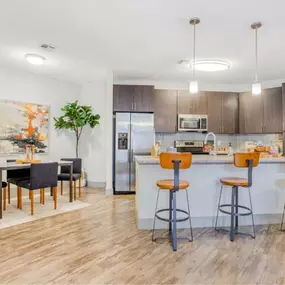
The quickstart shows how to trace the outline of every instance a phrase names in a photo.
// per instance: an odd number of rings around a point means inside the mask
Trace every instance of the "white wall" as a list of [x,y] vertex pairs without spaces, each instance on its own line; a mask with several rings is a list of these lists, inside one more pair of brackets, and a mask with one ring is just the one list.
[[65,156],[68,157],[75,157],[75,141],[72,133],[56,131],[53,125],[53,117],[61,114],[60,108],[67,102],[76,100],[80,94],[80,85],[69,83],[36,75],[26,72],[5,68],[0,68],[0,98],[18,101],[45,104],[50,105],[49,136],[49,159],[58,159]]
[[84,84],[81,88],[80,101],[81,104],[88,105],[92,106],[94,113],[97,113],[101,116],[100,121],[100,125],[97,125],[93,130],[89,127],[85,127],[83,131],[80,143],[80,150],[79,154],[83,159],[83,165],[87,172],[88,178],[88,182],[90,186],[104,186],[106,181],[106,166],[105,162],[106,158],[106,142],[105,144],[106,136],[105,132],[106,130],[105,120],[106,118],[106,81],[104,77],[103,79],[99,79],[91,83]]

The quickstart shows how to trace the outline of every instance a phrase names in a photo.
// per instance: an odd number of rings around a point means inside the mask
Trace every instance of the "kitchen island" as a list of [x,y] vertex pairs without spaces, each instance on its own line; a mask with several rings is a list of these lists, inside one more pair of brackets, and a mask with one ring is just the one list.
[[[190,185],[188,192],[193,227],[213,227],[217,211],[217,205],[220,188],[219,179],[223,177],[247,177],[247,169],[237,168],[233,165],[233,157],[225,156],[193,155],[192,164],[190,169],[180,171],[180,179],[189,181]],[[280,223],[285,201],[285,157],[279,158],[269,158],[261,159],[258,167],[253,169],[253,185],[251,189],[254,216],[256,224],[265,224]],[[150,229],[152,228],[157,192],[156,181],[162,179],[173,179],[173,170],[166,170],[161,168],[158,157],[137,156],[136,159],[136,203],[137,225],[138,229]],[[158,208],[168,208],[169,202],[169,191],[161,191]],[[239,203],[248,207],[249,203],[248,192],[247,188],[241,188],[239,192]],[[186,198],[184,190],[177,194],[177,207],[186,210]],[[230,203],[231,187],[225,187],[223,193],[221,203]],[[220,225],[224,226],[229,224],[229,217],[220,213]],[[251,224],[251,217],[240,217],[240,224],[243,225]],[[157,220],[157,228],[162,228],[167,227],[166,223]],[[187,227],[189,224],[181,222],[180,227]]]

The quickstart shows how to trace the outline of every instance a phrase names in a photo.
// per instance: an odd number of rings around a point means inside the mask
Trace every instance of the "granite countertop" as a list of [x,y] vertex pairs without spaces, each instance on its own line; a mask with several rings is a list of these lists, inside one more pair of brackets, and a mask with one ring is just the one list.
[[[213,155],[193,155],[192,160],[192,164],[232,164],[233,162],[233,156],[221,155],[211,156]],[[159,157],[143,156],[136,156],[135,158],[137,163],[140,164],[146,164],[151,165],[160,164],[159,159]],[[285,163],[285,156],[278,158],[262,158],[260,161],[261,164],[271,163]]]

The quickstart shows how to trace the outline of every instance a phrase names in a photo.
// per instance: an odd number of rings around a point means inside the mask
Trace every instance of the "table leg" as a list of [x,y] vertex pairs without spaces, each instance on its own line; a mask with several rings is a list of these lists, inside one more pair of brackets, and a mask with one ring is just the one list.
[[2,212],[3,208],[2,210],[3,203],[2,198],[2,168],[0,171],[0,183],[1,187],[0,196],[0,219],[2,219]]
[[70,202],[73,202],[73,187],[72,183],[73,185],[72,181],[73,182],[72,178],[73,172],[73,164],[71,164],[70,167],[70,180],[69,184],[70,182],[69,188],[70,186],[70,194],[69,192],[70,196]]

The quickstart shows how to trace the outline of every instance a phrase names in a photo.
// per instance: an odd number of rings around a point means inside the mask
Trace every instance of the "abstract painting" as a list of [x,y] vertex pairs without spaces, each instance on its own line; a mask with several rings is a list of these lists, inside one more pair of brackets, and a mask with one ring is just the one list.
[[49,107],[45,105],[36,104],[12,101],[8,100],[0,100],[0,153],[8,154],[15,153],[25,153],[25,145],[34,145],[36,153],[48,153],[48,127]]

